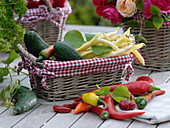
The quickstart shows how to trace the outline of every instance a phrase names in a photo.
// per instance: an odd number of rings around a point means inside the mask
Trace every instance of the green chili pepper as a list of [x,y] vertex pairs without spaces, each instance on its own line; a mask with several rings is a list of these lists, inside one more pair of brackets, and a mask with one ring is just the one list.
[[138,108],[140,109],[144,109],[148,103],[148,101],[143,97],[137,97],[135,101],[137,105]]
[[102,97],[97,96],[94,92],[89,92],[84,94],[83,93],[82,98],[83,102],[87,103],[93,106],[97,106],[99,104],[97,103],[102,103],[104,105],[104,109],[106,109],[107,105],[106,104],[101,98]]

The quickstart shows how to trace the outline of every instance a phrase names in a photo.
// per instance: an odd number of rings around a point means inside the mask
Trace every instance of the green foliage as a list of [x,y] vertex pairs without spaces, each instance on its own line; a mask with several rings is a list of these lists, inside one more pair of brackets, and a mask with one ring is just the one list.
[[72,12],[69,16],[67,22],[67,24],[85,25],[111,25],[110,21],[102,18],[97,15],[96,12],[96,7],[92,4],[92,0],[69,0],[69,2],[72,8]]
[[67,32],[64,37],[64,41],[70,44],[73,48],[77,48],[81,46],[83,44],[84,44],[85,41],[84,40],[82,33],[77,30],[72,30],[68,32]]
[[26,12],[27,11],[26,4],[25,0],[1,0],[0,3],[0,51],[3,52],[8,52],[12,49],[16,48],[16,45],[20,43],[21,44],[23,40],[23,36],[25,31],[20,24],[15,22],[14,17],[14,15],[18,15],[19,19],[18,20],[22,19],[21,18]]
[[111,52],[112,50],[112,48],[108,46],[94,45],[96,46],[92,46],[92,50],[94,54],[99,55],[100,55],[107,52]]
[[5,89],[4,87],[0,93],[0,98],[2,98],[3,99],[5,103],[4,104],[5,107],[9,108],[15,104],[12,103],[12,99],[15,94],[18,88],[19,89],[21,86],[20,82],[20,81],[18,80],[14,81],[12,84],[8,85]]
[[4,78],[2,77],[8,76],[6,75],[10,74],[10,68],[11,70],[10,65],[15,59],[19,58],[19,55],[13,50],[12,49],[9,56],[6,60],[2,60],[1,63],[2,63],[6,66],[4,67],[0,67],[0,83],[4,81]]
[[144,12],[144,1],[142,0],[136,0],[136,5],[139,10],[143,12]]

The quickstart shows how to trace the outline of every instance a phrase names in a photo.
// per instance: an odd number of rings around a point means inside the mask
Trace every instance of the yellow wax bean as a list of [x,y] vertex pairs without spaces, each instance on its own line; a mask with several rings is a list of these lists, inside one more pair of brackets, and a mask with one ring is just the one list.
[[78,52],[85,50],[90,47],[93,46],[96,40],[100,35],[100,32],[96,34],[90,41],[83,44],[83,45],[76,49]]
[[136,56],[137,59],[138,57],[139,62],[143,65],[145,65],[145,61],[141,55],[137,50],[135,50],[131,52]]

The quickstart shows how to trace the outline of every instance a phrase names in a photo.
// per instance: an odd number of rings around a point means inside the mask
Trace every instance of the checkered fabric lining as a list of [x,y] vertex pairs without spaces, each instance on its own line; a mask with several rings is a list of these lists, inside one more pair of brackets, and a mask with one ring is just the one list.
[[[57,27],[65,27],[60,24],[61,23],[56,22],[63,18],[68,16],[72,11],[71,7],[69,3],[70,2],[66,2],[65,7],[61,8],[59,7],[55,8],[56,10],[56,12],[54,13],[50,13],[48,10],[47,6],[43,5],[40,5],[39,8],[36,8],[28,9],[26,14],[22,18],[19,22],[21,23],[25,23],[29,25],[34,29],[36,29],[36,25],[32,23],[38,22],[40,20],[44,20],[48,21],[52,24]],[[18,19],[17,15],[15,18],[15,21],[19,20]]]
[[33,88],[37,86],[36,81],[36,76],[38,76],[42,77],[42,82],[41,80],[42,85],[46,88],[49,88],[50,85],[46,85],[46,81],[47,77],[53,78],[58,77],[64,77],[71,76],[88,74],[93,73],[109,72],[113,72],[117,70],[126,70],[127,72],[126,77],[125,75],[125,79],[127,82],[132,74],[133,74],[134,70],[132,66],[132,63],[134,56],[133,54],[126,54],[128,55],[124,55],[110,58],[104,58],[90,59],[82,60],[62,61],[57,61],[47,60],[43,61],[43,68],[38,67],[38,66],[33,64],[31,60],[26,57],[25,56],[19,64],[18,63],[19,67],[18,70],[21,71],[23,67],[26,71],[27,69],[30,75],[30,79],[33,84]]

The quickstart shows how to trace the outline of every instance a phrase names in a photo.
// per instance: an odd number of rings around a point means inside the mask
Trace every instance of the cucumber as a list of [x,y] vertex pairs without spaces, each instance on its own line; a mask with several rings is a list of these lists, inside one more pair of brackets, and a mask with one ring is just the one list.
[[25,33],[24,38],[24,42],[28,52],[32,54],[36,57],[38,57],[40,52],[45,49],[49,47],[49,45],[43,41],[43,39],[34,31],[29,31]]
[[15,99],[16,103],[14,106],[13,111],[14,114],[17,115],[25,112],[32,109],[33,108],[34,108],[37,103],[37,97],[35,93],[28,88],[24,86],[21,86],[17,91],[13,98]]
[[61,41],[63,42],[59,41],[55,43],[54,48],[54,56],[57,60],[62,61],[75,60],[79,60],[83,59],[80,55],[72,46],[67,43],[63,41]]

